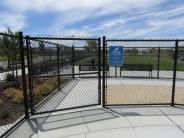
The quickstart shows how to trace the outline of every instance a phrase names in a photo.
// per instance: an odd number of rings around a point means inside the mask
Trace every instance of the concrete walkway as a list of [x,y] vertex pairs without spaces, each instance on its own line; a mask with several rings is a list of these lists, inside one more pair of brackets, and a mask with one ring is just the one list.
[[54,95],[46,102],[39,108],[35,111],[38,112],[40,112],[56,110],[61,109],[75,107],[89,105],[98,103],[98,79],[73,79],[58,92]]
[[133,106],[127,107],[109,107],[108,109],[98,108],[89,109],[83,110],[82,109],[74,112],[57,115],[41,117],[37,117],[25,122],[7,138],[18,138],[22,136],[25,138],[104,138],[165,138],[184,138],[184,108],[180,107],[158,106],[137,107]]
[[[49,114],[41,117],[37,116],[29,122],[27,121],[22,124],[15,132],[10,135],[10,138],[18,138],[24,136],[27,138],[94,138],[99,138],[103,137],[110,138],[120,138],[124,137],[129,138],[166,138],[184,138],[184,108],[166,107],[129,107],[117,107],[109,108],[110,110],[100,108],[88,109],[88,108],[76,110],[70,110],[63,112]],[[98,103],[98,80],[94,78],[89,79],[82,78],[74,79],[52,98],[37,110],[38,112],[47,111],[55,109],[60,109],[85,105],[94,104]],[[136,79],[119,79],[111,78],[106,82],[109,84],[137,84],[160,85],[172,85],[172,80]],[[179,80],[177,83],[178,86],[182,86],[184,82]]]

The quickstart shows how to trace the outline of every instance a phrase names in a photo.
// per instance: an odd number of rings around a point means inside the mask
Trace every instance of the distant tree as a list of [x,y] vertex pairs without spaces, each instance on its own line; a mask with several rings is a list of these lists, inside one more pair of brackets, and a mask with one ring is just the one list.
[[155,48],[151,48],[149,51],[150,55],[157,55],[158,54],[158,50]]
[[[2,36],[1,38],[0,36],[0,50],[2,55],[0,56],[3,56],[7,58],[8,65],[7,68],[10,69],[13,62],[17,57],[16,56],[18,52],[18,48],[17,47],[19,46],[19,42],[17,38],[13,37],[6,36]],[[12,32],[8,27],[7,31],[3,32],[6,34],[14,35],[18,36],[18,32]]]
[[97,45],[98,45],[96,41],[94,40],[90,40],[86,41],[87,46],[86,44],[85,48],[85,52],[86,50],[88,54],[92,54],[92,58],[93,58],[91,62],[93,62],[94,64],[96,57],[97,53],[98,55],[98,50]]
[[125,49],[125,55],[127,55],[127,56],[131,54],[131,49]]
[[39,42],[38,44],[39,46],[38,47],[39,51],[39,55],[43,56],[42,57],[43,63],[45,59],[44,57],[45,53],[45,44],[43,42]]
[[133,56],[139,55],[138,54],[138,50],[135,48],[133,48],[131,52]]
[[38,43],[39,47],[38,45],[39,52],[44,52],[45,48],[45,46],[43,42],[40,42]]
[[87,45],[86,44],[85,50],[90,51],[96,50],[97,48],[97,42],[93,40],[90,40],[86,41]]

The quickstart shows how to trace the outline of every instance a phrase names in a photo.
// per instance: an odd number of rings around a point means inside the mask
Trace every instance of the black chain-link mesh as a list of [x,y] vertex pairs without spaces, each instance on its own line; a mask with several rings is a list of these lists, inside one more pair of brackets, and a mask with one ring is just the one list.
[[[25,75],[27,81],[22,81],[22,76],[20,46],[20,36],[0,34],[0,136],[9,130],[16,124],[21,121],[24,116],[27,102],[32,114],[50,113],[54,111],[58,111],[101,104],[101,88],[102,66],[104,66],[106,74],[103,79],[106,79],[105,96],[106,105],[119,105],[142,104],[171,104],[174,95],[174,104],[179,104],[184,105],[184,84],[184,41],[164,40],[116,40],[106,40],[105,64],[102,64],[102,56],[103,52],[100,46],[100,39],[95,38],[77,37],[44,37],[28,36],[23,39],[25,54],[21,59],[25,58]],[[110,66],[108,62],[108,54],[110,46],[120,46],[124,47],[124,62],[123,66]],[[27,85],[28,101],[24,103],[23,86]],[[174,69],[176,66],[176,83],[174,83]],[[178,51],[174,51],[177,49],[176,44],[178,41]],[[177,65],[175,58],[177,54]]]
[[0,136],[2,135],[16,124],[24,115],[24,103],[23,105],[24,99],[23,95],[22,78],[21,63],[20,56],[19,37],[14,35],[10,35],[2,34],[0,36]]
[[[106,104],[109,105],[137,104],[167,104],[171,103],[173,80],[174,59],[175,53],[175,41],[143,41],[145,40],[139,41],[121,41],[107,40],[106,53],[106,61],[108,64],[108,54],[110,46],[120,46],[124,47],[124,65],[115,67],[110,65],[110,69],[106,74],[107,83],[106,86]],[[176,90],[178,94],[178,98],[177,99],[181,102],[183,94],[182,92],[183,86],[176,85]],[[178,68],[181,71],[179,76],[181,79],[183,71],[182,66],[184,66],[184,61],[179,61],[178,64]],[[182,60],[182,56],[179,57]],[[182,81],[179,83],[183,83]]]
[[177,60],[176,75],[176,79],[175,94],[175,103],[178,104],[183,104],[184,106],[184,87],[183,89],[184,85],[184,41],[179,41],[178,44],[178,53]]
[[98,68],[99,64],[98,59],[99,39],[77,38],[66,38],[68,37],[59,38],[53,37],[49,38],[37,37],[38,38],[29,37],[30,63],[30,69],[31,83],[30,92],[31,94],[30,99],[32,99],[32,108],[36,114],[37,113],[55,111],[71,108],[99,104],[100,99],[99,96],[100,89],[99,78],[99,72]]

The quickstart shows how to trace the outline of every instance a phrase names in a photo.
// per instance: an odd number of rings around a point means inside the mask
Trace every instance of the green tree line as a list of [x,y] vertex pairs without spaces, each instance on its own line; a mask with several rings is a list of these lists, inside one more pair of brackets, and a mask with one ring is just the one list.
[[[18,39],[14,37],[6,36],[1,35],[0,38],[0,59],[2,59],[2,58],[6,60],[7,60],[8,64],[7,62],[8,66],[6,67],[9,69],[11,69],[13,62],[17,60],[17,55],[19,48],[18,50],[19,44]],[[18,36],[18,32],[15,32],[11,31],[8,27],[7,31],[2,32],[6,34],[14,35]]]

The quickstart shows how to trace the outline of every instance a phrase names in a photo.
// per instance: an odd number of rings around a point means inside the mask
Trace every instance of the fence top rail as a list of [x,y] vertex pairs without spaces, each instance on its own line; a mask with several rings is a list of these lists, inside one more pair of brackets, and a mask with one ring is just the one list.
[[9,37],[19,38],[19,36],[18,35],[14,35],[5,33],[0,33],[0,36],[4,36]]
[[34,40],[34,39],[41,40],[47,39],[48,40],[90,40],[88,41],[93,40],[95,40],[96,41],[100,39],[101,38],[94,38],[80,37],[66,37],[68,36],[64,37],[60,37],[48,36],[29,36],[28,35],[29,39]]
[[127,42],[125,41],[130,42],[171,42],[180,41],[184,41],[184,37],[183,39],[106,39],[107,42],[111,42],[109,41],[116,42],[114,41],[119,42],[123,41],[121,42]]
[[31,38],[27,36],[24,38],[32,41],[41,42],[48,44],[49,44],[53,45],[58,46],[56,45],[64,47],[70,47],[68,46],[54,42],[47,41],[35,39],[29,39]]
[[[81,64],[78,66],[98,66],[98,64]],[[105,66],[110,66],[107,64],[105,64]],[[103,66],[102,64],[101,66]]]
[[[175,46],[167,46],[169,47],[163,46],[158,47],[160,46],[141,46],[143,47],[139,46],[122,46],[125,48],[135,48],[139,49],[146,48],[157,48],[164,49],[175,48]],[[107,48],[111,47],[109,46],[105,47]]]

